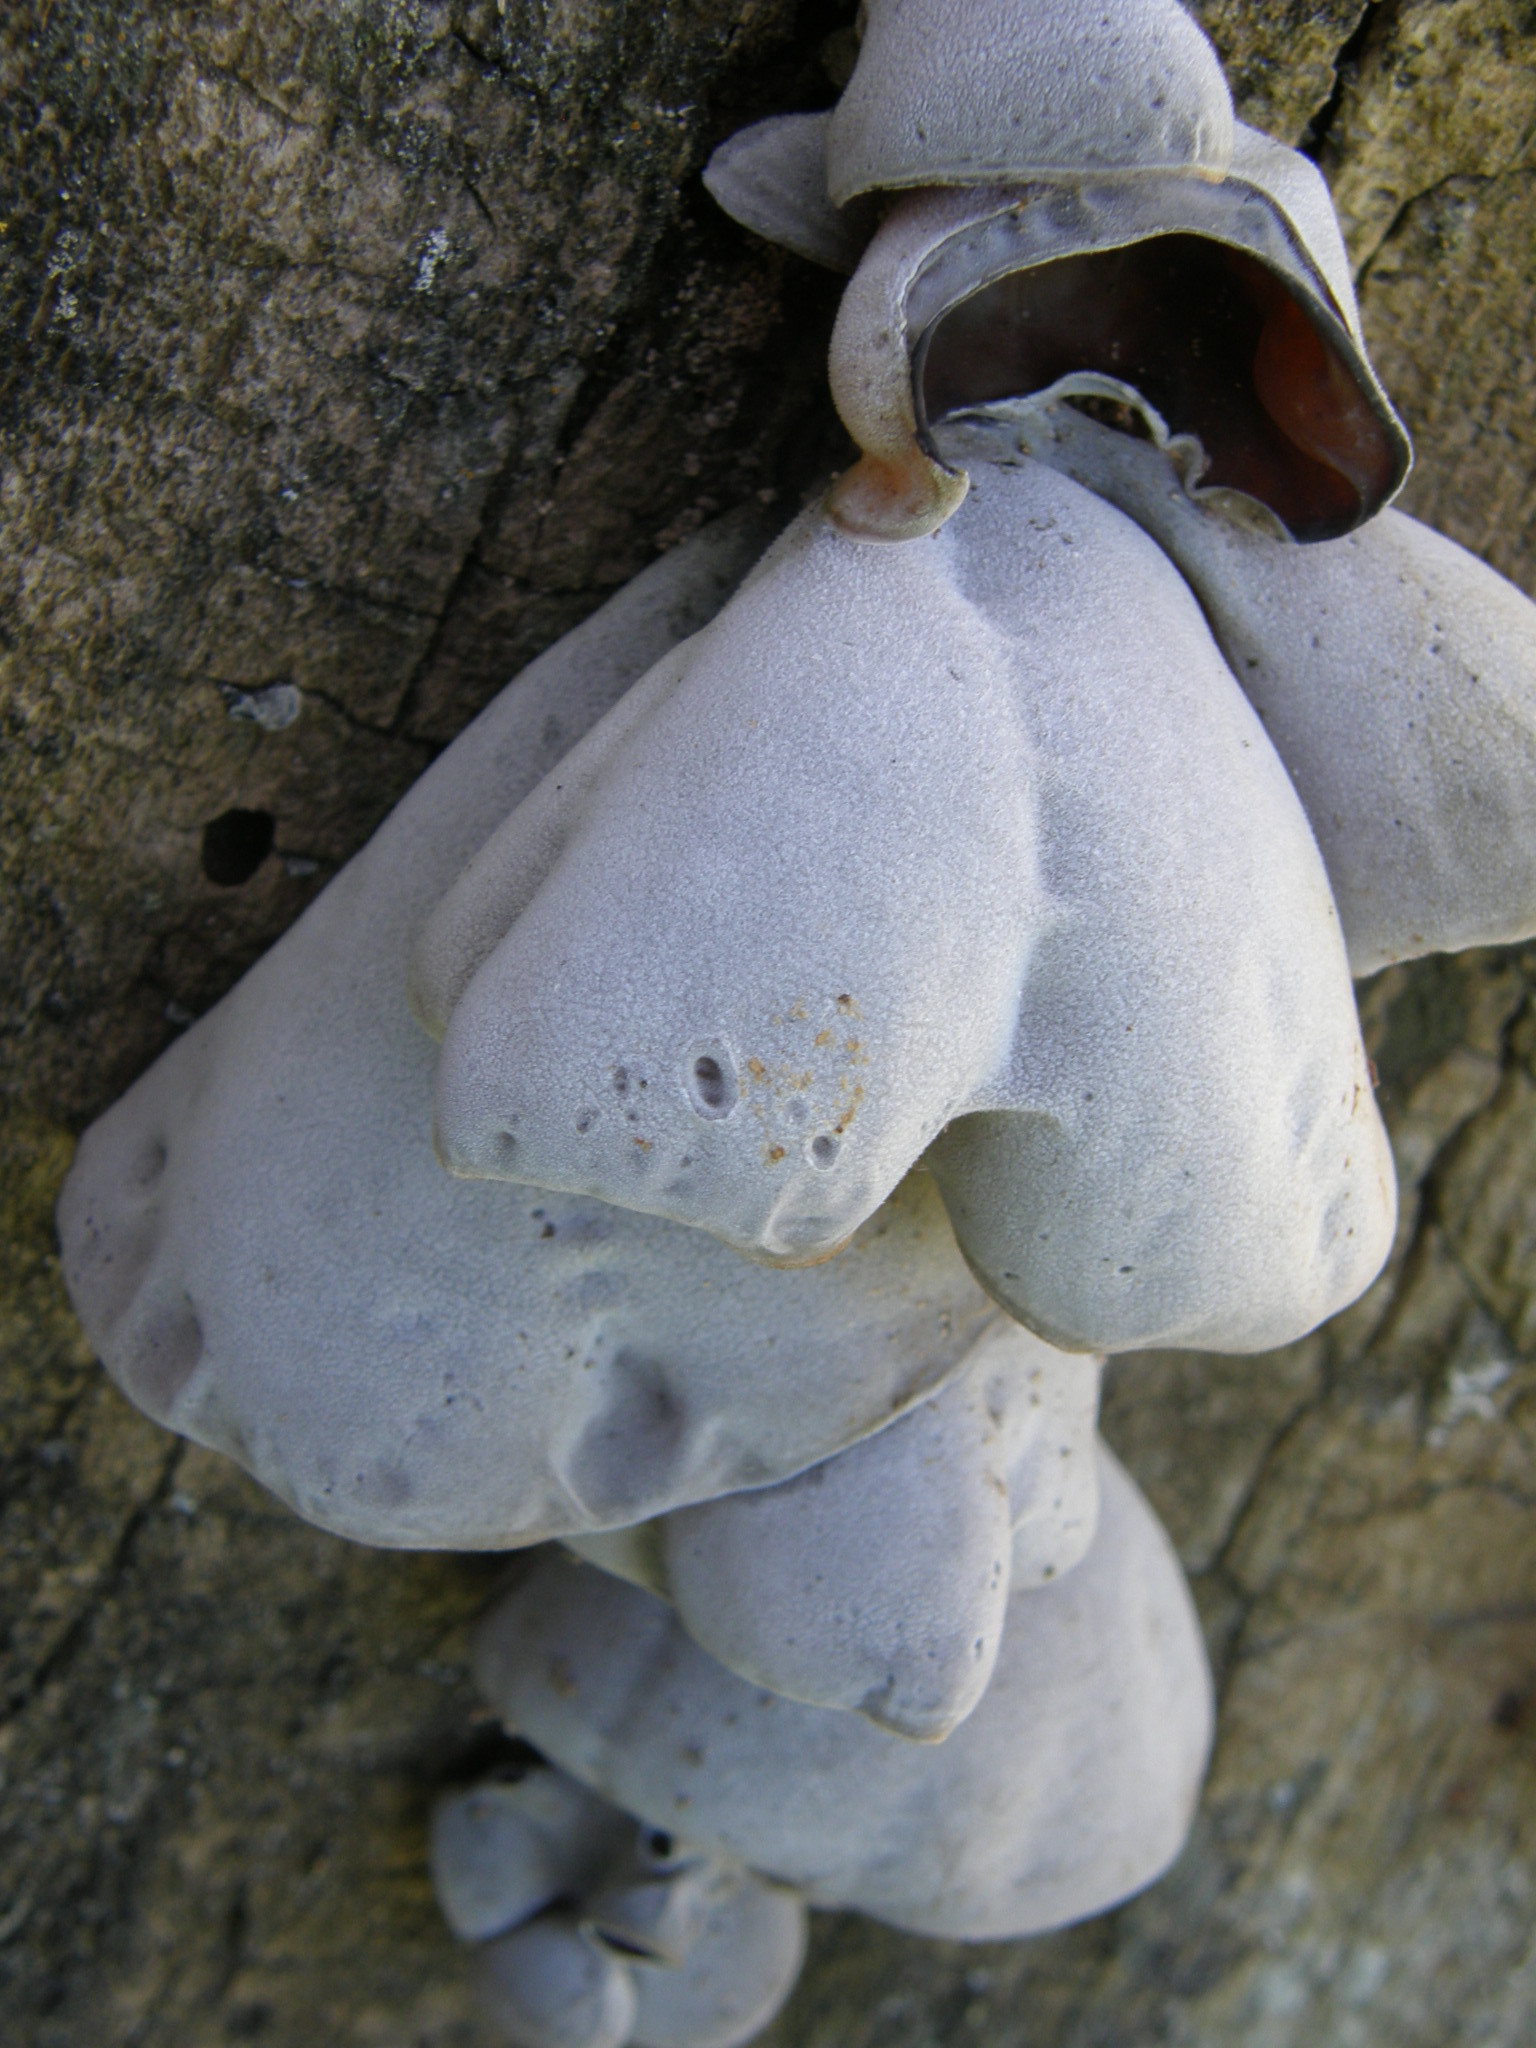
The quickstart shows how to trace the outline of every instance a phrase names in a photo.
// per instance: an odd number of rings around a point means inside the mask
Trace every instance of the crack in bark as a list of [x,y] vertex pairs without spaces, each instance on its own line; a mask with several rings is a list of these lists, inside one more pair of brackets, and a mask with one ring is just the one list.
[[92,1620],[108,1604],[125,1576],[134,1542],[151,1513],[169,1497],[175,1474],[189,1446],[184,1438],[172,1438],[153,1486],[128,1511],[97,1581],[91,1587],[90,1594],[28,1677],[21,1682],[11,1697],[9,1719],[33,1703],[75,1652]]
[[188,49],[187,53],[196,72],[221,80],[239,88],[253,101],[271,113],[288,128],[300,132],[313,134],[318,132],[317,124],[305,121],[291,114],[278,103],[270,99],[253,83],[236,70],[216,64]]
[[1461,169],[1451,171],[1404,198],[1366,255],[1361,258],[1355,273],[1356,292],[1363,292],[1378,257],[1402,229],[1410,212],[1422,201],[1432,198],[1453,184],[1460,183],[1488,187],[1506,176],[1518,174],[1525,168],[1518,160],[1518,156],[1508,164],[1493,172],[1479,172]]
[[1382,0],[1367,0],[1353,31],[1339,47],[1333,60],[1334,82],[1328,97],[1309,122],[1299,144],[1300,151],[1316,162],[1341,111],[1348,91],[1357,78],[1362,57],[1383,10]]
[[300,694],[323,706],[351,730],[402,747],[419,756],[424,769],[440,750],[434,742],[401,730],[398,712],[388,723],[375,723],[350,710],[341,700],[318,688],[305,685]]

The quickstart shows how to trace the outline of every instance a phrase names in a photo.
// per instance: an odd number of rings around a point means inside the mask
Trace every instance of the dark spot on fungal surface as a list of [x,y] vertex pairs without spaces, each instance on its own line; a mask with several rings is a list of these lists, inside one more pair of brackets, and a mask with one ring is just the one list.
[[1237,489],[1270,508],[1298,541],[1337,538],[1373,514],[1401,481],[1407,456],[1372,395],[1357,378],[1340,338],[1255,256],[1197,234],[1176,233],[1148,238],[1127,247],[1060,258],[1003,275],[943,313],[922,336],[914,360],[914,385],[922,423],[990,401],[1038,393],[1073,372],[1092,371],[1131,386],[1161,414],[1172,432],[1197,435],[1210,460],[1200,486]]
[[413,1480],[402,1464],[393,1462],[375,1466],[372,1471],[361,1477],[358,1492],[363,1499],[390,1508],[401,1508],[413,1497],[415,1489]]
[[605,1395],[571,1452],[565,1476],[571,1493],[589,1514],[616,1521],[643,1520],[673,1502],[690,1446],[685,1407],[659,1365],[626,1350],[604,1366]]
[[167,1161],[166,1145],[159,1139],[145,1140],[136,1156],[130,1174],[131,1180],[135,1187],[142,1189],[152,1186],[163,1174]]
[[240,887],[251,879],[272,851],[276,821],[271,811],[231,808],[211,820],[203,827],[200,860],[205,878],[223,888]]
[[120,1381],[132,1400],[156,1421],[164,1422],[202,1357],[204,1345],[203,1329],[190,1301],[184,1296],[179,1302],[167,1302],[149,1310],[132,1339],[120,1364]]
[[1078,394],[1068,400],[1076,410],[1129,437],[1151,441],[1153,437],[1151,427],[1145,415],[1134,406],[1126,402],[1092,394]]
[[825,1134],[819,1134],[811,1143],[809,1150],[812,1164],[822,1170],[829,1169],[835,1162],[840,1148],[838,1138]]
[[698,1115],[707,1119],[722,1119],[730,1116],[739,1099],[739,1088],[734,1064],[727,1049],[718,1042],[694,1047],[687,1061],[685,1072],[685,1089],[692,1107]]

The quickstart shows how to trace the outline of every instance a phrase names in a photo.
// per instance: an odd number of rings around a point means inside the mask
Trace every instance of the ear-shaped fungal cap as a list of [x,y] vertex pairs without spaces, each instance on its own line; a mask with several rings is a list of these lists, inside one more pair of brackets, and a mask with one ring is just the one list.
[[960,591],[940,550],[904,555],[859,547],[814,511],[800,519],[713,624],[649,675],[484,845],[433,916],[416,951],[417,1012],[445,1028],[436,1099],[436,1143],[452,1171],[586,1193],[703,1227],[747,1253],[800,1264],[837,1251],[1006,1057],[1031,946],[1053,913],[1039,882],[1031,756],[1014,711],[1004,648]]
[[797,1893],[743,1871],[732,1889],[713,1905],[685,1961],[672,1970],[638,1962],[632,1970],[638,1999],[632,2037],[637,2048],[738,2048],[766,2026],[788,1996],[799,1974],[805,1953],[807,1913]]
[[[1318,173],[1294,153],[1243,129],[1229,175],[1219,185],[1161,174],[1014,190],[914,194],[891,213],[870,244],[840,307],[830,356],[833,398],[865,458],[835,486],[830,508],[851,530],[872,538],[906,539],[931,506],[934,525],[953,508],[955,475],[935,435],[945,417],[1054,389],[1143,404],[1194,445],[1194,484],[1260,505],[1296,540],[1332,539],[1367,520],[1399,489],[1412,458],[1407,437],[1367,361],[1338,228]],[[875,487],[892,474],[919,479],[911,504],[886,524]],[[951,502],[942,506],[937,477],[951,478]]]
[[928,1147],[964,1252],[996,1300],[1053,1344],[1098,1352],[1162,1343],[1259,1350],[1301,1334],[1366,1286],[1389,1247],[1394,1190],[1327,880],[1294,790],[1168,558],[1114,508],[1037,464],[981,462],[972,502],[931,548],[864,549],[807,514],[704,635],[649,677],[480,852],[427,927],[423,1007],[447,1020],[437,1091],[440,1143],[458,1169],[582,1192],[700,1226],[742,1250],[791,1263],[832,1252]]
[[738,1869],[652,1828],[641,1828],[611,1864],[601,1884],[581,1900],[581,1923],[618,1953],[673,1969],[688,1959],[714,1908],[736,1887]]
[[599,1941],[582,1931],[568,1914],[550,1912],[477,1951],[479,1986],[483,2005],[511,2048],[621,2048],[631,2037],[637,2006],[636,1988],[629,1967]]
[[[975,534],[966,587],[997,628],[1020,634],[1048,616],[1081,660],[1092,632],[1091,683],[1072,690],[1033,671],[1039,742],[1056,775],[1041,782],[1043,863],[1061,912],[1031,957],[1008,1080],[991,1112],[957,1117],[927,1154],[966,1254],[996,1299],[1052,1343],[1114,1351],[1159,1342],[1257,1350],[1321,1321],[1373,1279],[1391,1244],[1396,1185],[1359,1031],[1336,913],[1311,833],[1287,776],[1168,558],[1096,496],[1047,488],[1038,464],[1012,470],[986,461],[958,529]],[[1135,593],[1119,633],[1090,627],[1095,592]],[[1135,733],[1137,774],[1128,778],[1123,734]]]
[[1221,176],[1232,150],[1232,104],[1217,56],[1200,28],[1170,0],[875,0],[871,0],[857,66],[830,121],[827,184],[837,204],[872,190],[1159,170]]
[[487,1778],[466,1790],[444,1794],[433,1807],[429,1840],[429,1865],[437,1901],[451,1930],[462,1941],[482,1941],[519,1925],[562,1896],[585,1887],[618,1851],[624,1830],[623,1817],[563,1771],[536,1764],[512,1776]]
[[692,1839],[801,1886],[813,1904],[853,1907],[915,1932],[970,1939],[1012,1938],[1101,1911],[1152,1880],[1178,1852],[1190,1820],[1211,1736],[1210,1684],[1197,1622],[1168,1541],[1130,1481],[1101,1448],[1099,1529],[1083,1563],[1056,1584],[1014,1596],[994,1680],[974,1713],[941,1745],[907,1743],[858,1716],[805,1706],[759,1691],[705,1656],[661,1601],[552,1551],[482,1625],[475,1656],[478,1682],[500,1713],[603,1794],[661,1827],[685,1811]]
[[584,1200],[452,1180],[434,1161],[427,1132],[435,1050],[405,1011],[404,964],[420,928],[465,862],[566,746],[682,635],[707,619],[761,544],[733,521],[657,564],[532,667],[440,759],[286,937],[84,1137],[58,1210],[66,1276],[90,1337],[124,1392],[163,1422],[235,1458],[306,1518],[359,1540],[410,1547],[501,1548],[649,1518],[716,1493],[784,1478],[878,1427],[950,1378],[993,1311],[961,1262],[932,1183],[916,1176],[833,1264],[812,1273],[767,1273],[700,1233]]
[[876,224],[873,204],[855,202],[844,210],[833,204],[826,187],[826,112],[772,117],[736,133],[714,151],[703,175],[706,189],[727,214],[753,232],[833,270],[853,272]]
[[1071,1568],[1090,1541],[1097,1506],[1093,1443],[1098,1361],[1058,1353],[1001,1317],[975,1346],[963,1374],[935,1400],[922,1404],[877,1435],[777,1487],[735,1494],[662,1519],[663,1587],[693,1639],[736,1674],[807,1704],[855,1709],[898,1734],[922,1740],[943,1740],[976,1707],[992,1676],[1008,1606],[1014,1523],[1028,1525],[1030,1557],[1041,1577]]
[[1341,541],[1301,550],[1207,509],[1184,490],[1172,455],[1056,404],[1017,413],[1013,444],[1057,466],[1135,518],[1170,556],[1198,596],[1216,639],[1261,717],[1306,809],[1325,862],[1355,975],[1429,952],[1519,941],[1536,933],[1536,604],[1455,543],[1392,510]]

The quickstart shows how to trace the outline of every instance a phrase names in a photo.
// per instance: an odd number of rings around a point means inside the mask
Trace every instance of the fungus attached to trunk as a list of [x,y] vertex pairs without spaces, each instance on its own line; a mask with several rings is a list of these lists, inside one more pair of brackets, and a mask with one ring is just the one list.
[[480,1994],[487,2013],[511,2048],[621,2048],[632,2039],[637,2003],[634,1977],[619,1957],[566,1914],[550,1912],[478,1950]]
[[885,1424],[955,1374],[993,1311],[959,1257],[933,1184],[915,1177],[833,1264],[801,1273],[766,1272],[700,1232],[588,1200],[451,1179],[432,1157],[433,1046],[406,1009],[406,962],[432,906],[542,771],[680,635],[715,611],[762,541],[734,520],[665,558],[534,665],[446,752],[291,931],[84,1136],[58,1210],[65,1274],[86,1330],[121,1389],[157,1420],[235,1458],[308,1520],[363,1541],[406,1547],[499,1548],[645,1519],[737,1487],[784,1479]]
[[[776,1487],[743,1491],[663,1518],[657,1527],[650,1587],[669,1599],[693,1639],[736,1674],[807,1704],[856,1709],[886,1728],[918,1740],[944,1740],[975,1707],[991,1680],[1012,1585],[1039,1583],[1071,1570],[1091,1542],[1097,1509],[1094,1439],[1099,1361],[1056,1352],[1005,1318],[996,1319],[950,1386],[876,1435]],[[601,1540],[573,1544],[580,1555],[605,1561]],[[1022,1532],[1020,1571],[1014,1574],[1015,1528]]]
[[1297,1336],[1362,1292],[1393,1238],[1394,1178],[1349,986],[1349,969],[1536,928],[1536,607],[1412,520],[1379,513],[1407,473],[1409,443],[1368,362],[1339,227],[1315,167],[1237,123],[1210,43],[1171,0],[870,0],[860,60],[837,110],[762,122],[718,151],[706,182],[747,225],[851,274],[831,345],[832,392],[862,456],[742,580],[760,535],[729,521],[650,570],[538,662],[448,750],[288,936],[85,1135],[58,1211],[69,1290],[118,1384],[154,1417],[235,1457],[311,1520],[374,1543],[485,1549],[567,1539],[536,1560],[479,1632],[477,1672],[500,1713],[554,1762],[444,1795],[432,1814],[433,1882],[513,2048],[735,2048],[778,2010],[804,1954],[806,1899],[962,1940],[1029,1934],[1112,1906],[1164,1870],[1185,1838],[1211,1736],[1210,1679],[1190,1596],[1152,1511],[1094,1435],[1099,1359],[1078,1354],[1167,1344],[1262,1351]]
[[436,1088],[439,1146],[454,1171],[591,1196],[695,1226],[756,1257],[797,1264],[836,1253],[928,1148],[963,1250],[994,1299],[1052,1344],[1097,1352],[1166,1343],[1258,1350],[1299,1335],[1367,1285],[1390,1244],[1394,1188],[1326,877],[1297,797],[1182,578],[1139,528],[1099,498],[1017,454],[1011,467],[979,463],[973,496],[932,547],[867,548],[814,509],[800,519],[707,629],[652,671],[481,849],[427,923],[417,954],[417,1007],[444,1034]]
[[1022,452],[1059,468],[1135,519],[1175,563],[1198,597],[1211,629],[1291,776],[1319,842],[1355,976],[1430,952],[1517,941],[1536,929],[1536,603],[1454,542],[1393,509],[1338,542],[1300,550],[1191,496],[1182,486],[1179,449],[1108,430],[1066,403],[1048,401],[939,429],[941,441],[993,435],[1000,460]]
[[[941,418],[1001,399],[1076,388],[1148,406],[1195,450],[1187,481],[1202,493],[1229,493],[1262,508],[1297,541],[1332,539],[1370,518],[1399,488],[1410,462],[1407,437],[1369,367],[1336,223],[1313,166],[1242,128],[1230,170],[1220,185],[1166,173],[1026,187],[916,193],[899,202],[868,246],[839,311],[831,358],[833,397],[865,457],[833,490],[833,515],[866,538],[905,539],[950,512],[955,473],[938,452],[933,429]],[[891,474],[901,474],[916,494],[883,511]]]
[[1211,1736],[1210,1680],[1197,1620],[1170,1544],[1131,1481],[1099,1446],[1100,1523],[1084,1561],[1057,1583],[1013,1594],[995,1677],[975,1712],[942,1744],[911,1743],[857,1716],[775,1698],[728,1672],[692,1642],[664,1603],[552,1551],[482,1624],[474,1658],[479,1686],[506,1722],[604,1796],[657,1827],[685,1813],[691,1841],[802,1887],[812,1905],[854,1908],[911,1931],[958,1939],[1002,1939],[1054,1927],[1103,1909],[1150,1882],[1176,1855],[1189,1825]]
[[948,0],[868,0],[858,63],[830,120],[826,183],[838,206],[870,191],[1159,169],[1220,178],[1232,153],[1233,119],[1230,95],[1214,48],[1176,0]]
[[638,2001],[632,2037],[635,2048],[737,2048],[765,2027],[787,1998],[799,1974],[805,1952],[808,1918],[803,1900],[795,1891],[741,1870],[733,1887],[714,1903],[684,1963],[672,1970],[638,1962],[632,1967]]
[[[955,411],[1053,389],[1115,400],[1129,422],[1146,406],[1191,447],[1187,484],[1249,501],[1300,542],[1337,537],[1367,520],[1400,488],[1410,460],[1408,440],[1366,358],[1346,255],[1325,184],[1310,161],[1234,121],[1208,43],[1172,0],[1147,0],[1112,11],[1067,0],[1025,11],[988,0],[895,0],[874,13],[858,70],[832,116],[784,116],[741,133],[718,151],[706,179],[720,204],[753,230],[855,275],[840,310],[830,361],[834,399],[864,457],[833,489],[831,510],[850,533],[897,542],[931,531],[954,513],[966,481],[938,452],[933,427]],[[865,208],[874,192],[904,194],[872,236]]]
[[581,1889],[610,1864],[619,1847],[623,1819],[584,1786],[553,1767],[534,1762],[511,1775],[492,1776],[467,1789],[444,1794],[433,1807],[428,1861],[439,1905],[453,1933],[463,1941],[479,1941],[510,1931],[560,1898]]

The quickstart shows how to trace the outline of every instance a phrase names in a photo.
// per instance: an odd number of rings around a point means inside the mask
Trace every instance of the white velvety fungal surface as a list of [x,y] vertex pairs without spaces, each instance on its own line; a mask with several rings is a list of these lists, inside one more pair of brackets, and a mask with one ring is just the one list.
[[637,1955],[667,1967],[677,1967],[691,1954],[713,1907],[735,1887],[740,1868],[737,1864],[650,1829],[630,1827],[628,1845],[598,1886],[582,1895],[579,1906],[583,1924],[621,1953]]
[[773,116],[736,133],[713,152],[702,179],[717,203],[741,225],[828,268],[852,272],[875,224],[874,201],[838,209],[831,201],[826,188],[826,113]]
[[871,189],[1079,174],[1096,170],[1167,168],[1221,176],[1231,152],[1233,118],[1230,97],[1214,49],[1175,0],[870,0],[858,64],[831,119],[827,185],[838,204]]
[[[949,550],[865,548],[813,511],[795,524],[711,625],[653,670],[485,846],[431,920],[418,959],[422,1007],[446,1024],[437,1091],[438,1147],[452,1169],[580,1191],[707,1228],[740,1250],[797,1261],[834,1252],[876,1208],[947,1121],[975,1100],[1007,1057],[1030,951],[1054,913],[1039,879],[1034,763],[1016,711],[1007,647],[957,586]],[[487,936],[503,919],[505,934],[476,962]]]
[[1310,829],[1285,772],[1168,558],[1103,501],[1075,487],[1060,494],[1030,468],[981,467],[955,528],[962,588],[1019,650],[1021,711],[1038,761],[1044,874],[1058,913],[1032,957],[1007,1077],[993,1100],[1016,1111],[958,1119],[928,1155],[966,1253],[1001,1303],[1050,1341],[1112,1351],[1163,1342],[1231,1350],[1268,1348],[1312,1326],[1362,1291],[1387,1255],[1396,1203],[1392,1167],[1359,1035],[1337,916]]
[[638,1962],[631,1967],[638,1997],[631,2040],[640,2048],[735,2048],[761,2030],[785,2001],[799,1974],[806,1945],[806,1907],[797,1893],[742,1872],[734,1888],[713,1907],[697,1940],[680,1966],[668,1970]]
[[777,1487],[740,1493],[665,1517],[659,1528],[665,1590],[693,1639],[739,1675],[808,1703],[854,1708],[910,1738],[941,1740],[975,1707],[992,1676],[1010,1593],[1014,1513],[1029,1520],[1037,1572],[1050,1577],[1076,1563],[1092,1536],[1097,1361],[1056,1353],[1001,1318],[959,1378],[884,1431]]
[[831,1266],[794,1274],[748,1264],[705,1234],[588,1201],[450,1178],[434,1160],[429,1137],[434,1047],[407,1013],[404,966],[421,925],[468,858],[542,773],[648,664],[710,615],[750,559],[752,540],[730,521],[656,565],[531,668],[441,758],[287,936],[85,1135],[58,1210],[67,1280],[85,1328],[119,1385],[154,1418],[237,1459],[309,1520],[366,1541],[413,1547],[495,1547],[645,1518],[731,1488],[783,1478],[880,1426],[956,1372],[992,1311],[961,1263],[931,1183],[917,1176]]
[[631,2038],[636,2016],[637,1998],[633,1974],[625,1962],[565,1914],[551,1912],[484,1946],[478,1953],[481,2001],[510,2048],[622,2048]]
[[941,1739],[976,1706],[992,1673],[1011,1587],[1044,1583],[1073,1568],[1091,1541],[1097,1510],[1096,1420],[1100,1362],[1056,1350],[999,1316],[978,1341],[958,1378],[876,1435],[774,1487],[741,1491],[662,1518],[648,1527],[568,1540],[577,1554],[671,1601],[692,1637],[736,1674],[809,1704],[858,1709],[881,1724],[918,1739]]
[[869,547],[808,512],[706,631],[660,664],[485,847],[433,917],[417,960],[421,1007],[447,1023],[437,1092],[439,1143],[458,1170],[523,1178],[695,1223],[741,1249],[790,1260],[834,1251],[928,1146],[961,1243],[990,1293],[1041,1336],[1068,1349],[1117,1350],[1169,1342],[1240,1351],[1287,1342],[1354,1297],[1375,1274],[1390,1242],[1395,1195],[1327,879],[1297,796],[1181,577],[1135,523],[1064,477],[1029,463],[978,470],[971,499],[937,536],[899,548]]
[[[765,2026],[791,1991],[805,1954],[807,1912],[800,1894],[719,1858],[702,1858],[679,1843],[675,1870],[655,1883],[659,1894],[693,1901],[675,1920],[688,1922],[685,1939],[662,1955],[646,1942],[644,1930],[612,1924],[602,1899],[577,1882],[559,1907],[522,1929],[522,1939],[497,1939],[481,1958],[482,1997],[504,2038],[515,2048],[618,2048],[621,2041],[643,2048],[735,2048]],[[608,1827],[636,1835],[635,1821],[604,1802]]]
[[691,1838],[803,1888],[812,1904],[850,1906],[916,1932],[983,1940],[1033,1933],[1104,1909],[1152,1880],[1179,1851],[1192,1814],[1212,1730],[1210,1684],[1196,1617],[1168,1541],[1130,1480],[1102,1448],[1100,1527],[1082,1564],[1053,1586],[1014,1594],[994,1679],[976,1710],[943,1744],[912,1744],[858,1716],[800,1705],[754,1688],[705,1655],[660,1600],[554,1550],[483,1623],[475,1657],[480,1686],[507,1723],[597,1790],[659,1828],[686,1827]]
[[1290,773],[1319,840],[1356,975],[1427,952],[1519,940],[1536,930],[1536,604],[1457,544],[1392,510],[1342,540],[1301,548],[1206,509],[1190,496],[1174,458],[1152,443],[1114,432],[1061,405],[1018,413],[1013,442],[1057,465],[1135,518],[1173,560],[1197,594],[1216,637]]
[[623,1816],[565,1773],[547,1765],[533,1765],[513,1777],[489,1778],[467,1789],[444,1794],[434,1805],[429,1832],[429,1866],[438,1903],[454,1935],[467,1942],[487,1939],[522,1923],[557,1899],[587,1888],[614,1858],[628,1829]]

